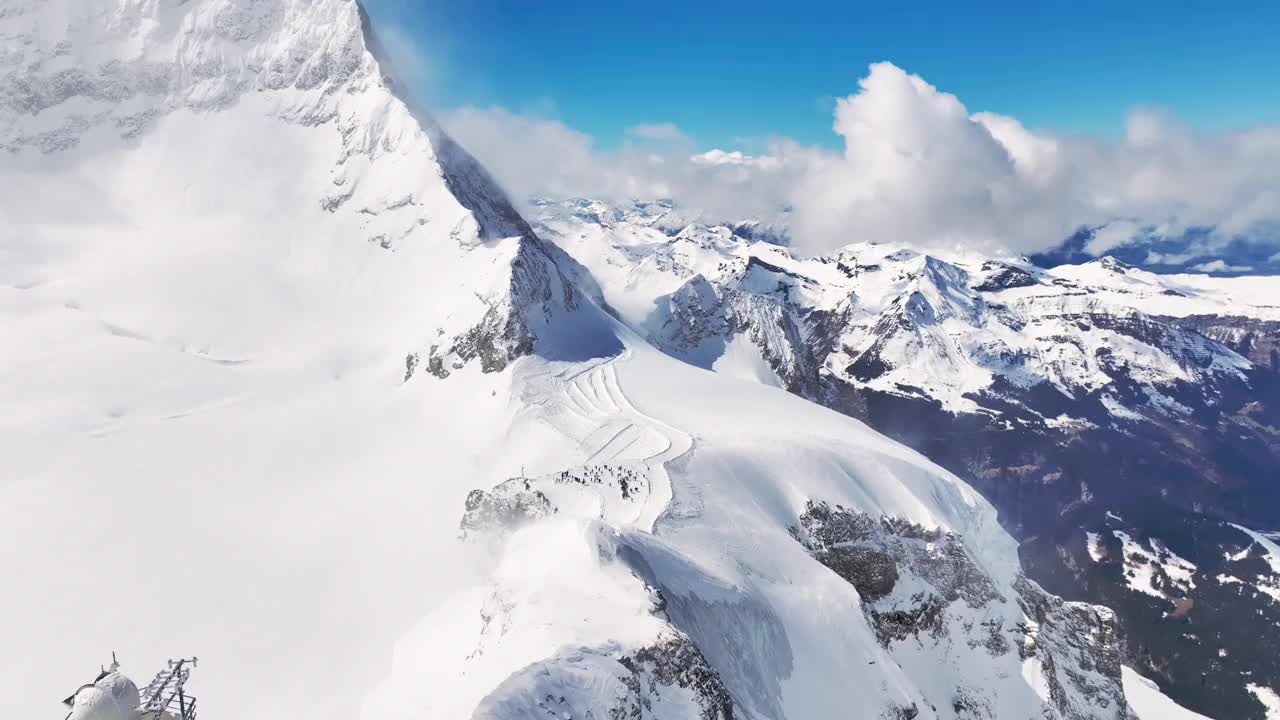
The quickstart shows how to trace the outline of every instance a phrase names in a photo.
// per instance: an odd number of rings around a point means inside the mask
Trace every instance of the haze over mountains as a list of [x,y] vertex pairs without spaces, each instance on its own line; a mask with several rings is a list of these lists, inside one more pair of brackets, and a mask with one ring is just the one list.
[[1277,704],[1280,553],[1266,523],[1277,507],[1276,280],[1156,275],[1109,261],[1044,269],[1004,252],[950,251],[876,237],[811,257],[787,247],[788,213],[772,208],[721,223],[669,203],[555,199],[513,204],[486,169],[395,85],[368,18],[352,0],[0,0],[0,214],[0,399],[8,410],[0,438],[0,564],[12,581],[0,604],[8,651],[0,662],[0,703],[21,718],[47,714],[112,651],[142,672],[175,655],[200,655],[201,717],[418,718],[890,718],[1127,718],[1177,707],[1131,667],[1181,703],[1214,717],[1268,718]]

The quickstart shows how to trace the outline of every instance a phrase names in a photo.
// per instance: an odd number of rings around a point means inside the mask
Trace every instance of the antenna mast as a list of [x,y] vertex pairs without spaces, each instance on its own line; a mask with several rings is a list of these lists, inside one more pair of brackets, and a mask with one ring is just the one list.
[[185,692],[185,684],[189,678],[191,670],[199,660],[194,657],[189,659],[169,660],[166,668],[161,670],[146,688],[142,690],[138,713],[139,720],[196,720],[196,699]]

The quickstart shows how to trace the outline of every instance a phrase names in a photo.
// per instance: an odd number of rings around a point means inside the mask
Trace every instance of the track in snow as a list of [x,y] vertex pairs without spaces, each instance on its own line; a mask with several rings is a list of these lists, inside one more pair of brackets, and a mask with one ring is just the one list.
[[646,498],[633,518],[625,519],[631,525],[652,532],[658,518],[673,498],[670,477],[665,466],[692,448],[691,436],[639,411],[626,396],[618,382],[617,367],[628,360],[629,352],[585,367],[578,365],[548,378],[551,383],[542,387],[544,397],[538,402],[551,425],[581,445],[586,465],[614,464],[643,465],[649,486]]

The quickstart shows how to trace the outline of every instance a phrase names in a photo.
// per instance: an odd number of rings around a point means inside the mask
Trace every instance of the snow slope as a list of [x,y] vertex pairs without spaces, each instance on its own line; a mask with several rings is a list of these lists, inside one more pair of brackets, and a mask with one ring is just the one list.
[[[486,199],[484,181],[434,128],[395,97],[365,44],[361,15],[349,0],[306,2],[6,0],[0,4],[0,171],[6,191],[0,199],[0,399],[7,409],[0,429],[0,566],[13,581],[0,600],[8,656],[0,684],[7,712],[37,718],[114,648],[133,667],[157,667],[168,657],[197,653],[204,661],[197,680],[209,716],[351,718],[367,688],[385,672],[393,639],[473,563],[451,543],[469,478],[510,471],[534,459],[494,453],[509,409],[510,378],[466,364],[450,382],[402,387],[406,356],[466,331],[509,300],[516,267],[538,265],[539,250],[519,239],[524,225],[500,197]],[[552,311],[529,298],[530,312]]]
[[[991,258],[960,250],[927,254],[890,242],[858,242],[825,257],[800,258],[780,246],[739,235],[729,226],[667,225],[648,203],[616,208],[589,200],[536,201],[533,206],[535,226],[596,275],[606,300],[624,322],[672,354],[707,368],[724,358],[735,373],[762,363],[783,377],[784,385],[812,397],[799,378],[827,373],[858,388],[932,400],[953,412],[989,412],[972,395],[1048,386],[1073,399],[1095,394],[1118,420],[1184,415],[1172,388],[1182,383],[1215,385],[1240,381],[1252,363],[1218,342],[1161,320],[1165,317],[1226,316],[1269,322],[1280,320],[1280,287],[1275,278],[1213,278],[1190,275],[1163,276],[1128,267],[1108,258],[1082,265],[1043,270],[1020,258]],[[1107,391],[1119,377],[1150,389],[1137,411],[1121,391]],[[743,335],[757,347],[755,360],[744,357]],[[789,322],[797,327],[789,336],[768,332]],[[762,315],[754,308],[772,302],[772,314]]]
[[[17,582],[0,599],[7,651],[0,661],[0,695],[19,717],[39,717],[111,649],[134,667],[154,667],[175,654],[202,658],[193,688],[207,717],[515,718],[615,713],[681,718],[810,718],[850,712],[874,718],[937,718],[960,706],[972,717],[1125,718],[1116,624],[1104,609],[1057,600],[1020,576],[1014,544],[988,504],[951,474],[853,420],[771,387],[703,370],[660,352],[593,302],[605,296],[589,270],[535,236],[479,167],[424,115],[404,105],[385,76],[361,11],[351,0],[1,0],[0,146],[5,154],[0,230],[0,400],[8,410],[0,428],[0,568]],[[776,306],[726,296],[726,306],[768,318]],[[785,347],[786,333],[757,339]]]
[[1206,716],[1186,710],[1161,693],[1157,685],[1128,667],[1123,668],[1123,679],[1126,696],[1132,709],[1139,720],[1208,720]]
[[[1274,645],[1275,573],[1256,560],[1205,574],[1203,534],[1170,534],[1171,518],[1182,518],[1188,528],[1223,519],[1265,529],[1277,499],[1268,472],[1280,455],[1276,426],[1280,280],[1274,277],[1215,278],[1147,273],[1108,258],[1045,270],[1023,258],[982,256],[963,249],[921,252],[884,238],[855,242],[825,256],[807,258],[730,225],[704,224],[668,204],[639,202],[611,206],[587,199],[534,200],[530,211],[535,229],[589,269],[605,301],[628,326],[672,357],[732,377],[775,386],[868,422],[957,472],[999,505],[1005,523],[1025,544],[1022,555],[1029,573],[1058,592],[1109,604],[1128,627],[1127,658],[1148,673],[1158,672],[1172,695],[1198,709],[1259,718],[1262,707],[1243,685],[1275,686],[1276,669],[1261,649]],[[1105,516],[1110,508],[1142,519],[1125,526],[1123,543]],[[1147,619],[1188,620],[1199,630],[1174,634]],[[1213,531],[1220,550],[1239,541],[1234,533]],[[1203,637],[1231,638],[1228,658]],[[1167,666],[1144,665],[1166,657],[1176,658]]]
[[[397,647],[395,670],[366,705],[366,718],[461,717],[478,705],[478,717],[523,718],[612,707],[608,699],[627,692],[614,658],[661,645],[662,637],[689,637],[742,717],[822,717],[860,706],[868,717],[896,717],[914,707],[919,717],[951,717],[929,709],[967,704],[977,717],[1014,717],[1046,711],[1052,716],[1125,717],[1118,685],[1103,669],[1119,657],[1108,645],[1109,615],[1086,607],[1066,607],[1020,579],[1013,541],[999,528],[989,505],[952,476],[855,421],[785,393],[674,362],[620,329],[629,352],[584,372],[529,358],[516,364],[517,384],[535,389],[528,412],[571,437],[581,386],[563,378],[599,375],[593,404],[622,406],[661,436],[676,428],[693,439],[685,451],[667,458],[673,497],[651,533],[631,511],[601,511],[599,504],[553,502],[554,511],[524,514],[500,542],[498,567],[489,579],[427,617]],[[846,519],[876,524],[885,516],[919,529],[924,557],[962,557],[966,582],[953,581],[961,572],[895,556],[896,596],[878,599],[873,612],[853,581],[832,571],[796,533],[824,533],[808,519],[815,501],[847,509]],[[510,480],[493,491],[515,501],[555,497],[554,477]],[[874,615],[910,617],[931,601],[941,608],[937,625],[904,620],[899,637]],[[587,436],[570,464],[598,458],[600,442]],[[1027,683],[1023,669],[1056,664],[1042,683]],[[954,585],[944,591],[939,578],[950,574]],[[1084,644],[1069,651],[1068,637]]]
[[[1255,590],[1269,598],[1276,603],[1280,603],[1280,545],[1271,537],[1239,525],[1232,525],[1251,539],[1251,544],[1235,556],[1227,556],[1227,560],[1234,561],[1242,560],[1249,556],[1256,546],[1269,572],[1254,572],[1250,583]],[[1231,578],[1236,582],[1243,582],[1237,578]]]

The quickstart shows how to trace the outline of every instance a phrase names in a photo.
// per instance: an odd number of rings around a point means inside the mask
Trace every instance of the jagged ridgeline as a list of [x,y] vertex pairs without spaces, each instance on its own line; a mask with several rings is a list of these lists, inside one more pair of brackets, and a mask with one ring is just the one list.
[[[18,715],[34,717],[56,693],[42,673],[110,635],[158,657],[171,624],[193,651],[220,659],[201,686],[201,714],[225,717],[416,718],[804,719],[830,717],[1128,720],[1118,661],[1121,637],[1105,610],[1053,598],[1021,574],[1016,546],[991,505],[956,475],[857,421],[815,403],[828,388],[862,389],[848,373],[833,387],[818,353],[865,348],[844,337],[815,343],[807,327],[842,327],[843,307],[796,316],[790,295],[826,292],[784,257],[730,258],[686,274],[681,253],[657,251],[661,297],[629,298],[619,271],[525,223],[485,171],[391,83],[358,4],[344,0],[0,0],[0,171],[6,181],[0,327],[15,335],[0,370],[16,425],[0,441],[18,482],[0,485],[0,537],[24,586],[3,601],[17,652],[4,662],[2,697],[20,697]],[[934,259],[906,255],[820,264],[847,279],[876,263],[916,290],[869,321],[927,346],[937,323],[973,321],[992,306],[964,291],[967,274]],[[1247,368],[1224,354],[1203,375],[1221,383]],[[732,228],[685,234],[703,250],[734,239]],[[65,598],[94,598],[94,612],[69,612]],[[720,262],[739,284],[727,287],[713,271]]]
[[1280,465],[1280,387],[1275,348],[1280,335],[1279,284],[1274,277],[1161,276],[1108,258],[1045,269],[1019,257],[990,257],[971,251],[923,251],[889,242],[857,242],[821,257],[803,257],[787,247],[784,232],[757,238],[754,221],[710,222],[696,210],[667,203],[537,199],[530,206],[535,229],[593,270],[607,301],[629,326],[672,357],[751,382],[773,385],[859,419],[922,452],[968,481],[998,507],[1002,524],[1023,543],[1020,552],[1030,577],[1064,597],[1101,603],[1115,609],[1126,633],[1125,662],[1154,677],[1181,702],[1212,715],[1264,718],[1269,695],[1251,688],[1277,686],[1280,676],[1269,649],[1280,643],[1274,588],[1279,579],[1264,562],[1245,572],[1228,560],[1256,543],[1242,529],[1271,529],[1280,503],[1274,469]]

